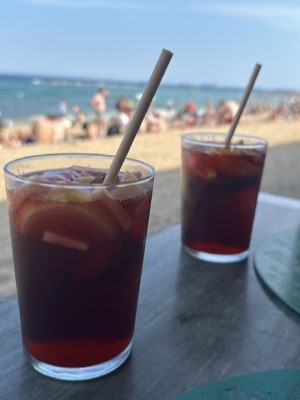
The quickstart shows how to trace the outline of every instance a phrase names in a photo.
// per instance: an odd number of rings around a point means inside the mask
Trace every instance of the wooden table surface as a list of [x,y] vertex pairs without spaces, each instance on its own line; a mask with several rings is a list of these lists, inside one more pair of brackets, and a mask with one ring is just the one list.
[[179,393],[206,383],[249,372],[287,368],[300,367],[300,317],[271,294],[258,279],[253,266],[253,253],[258,244],[272,233],[299,227],[300,220],[300,201],[261,194],[257,210],[249,260],[238,264],[222,265],[201,262],[184,253],[180,245],[180,225],[172,225],[148,237],[142,280],[133,349],[129,359],[119,370],[105,377],[85,382],[76,383],[59,381],[40,375],[27,363],[22,351],[21,338],[16,296],[7,297],[0,302],[0,399],[99,399],[166,400]]

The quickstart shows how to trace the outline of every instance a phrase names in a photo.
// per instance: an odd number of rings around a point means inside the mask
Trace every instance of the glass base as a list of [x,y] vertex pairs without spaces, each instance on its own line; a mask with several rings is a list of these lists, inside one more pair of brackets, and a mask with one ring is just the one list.
[[247,250],[243,252],[235,254],[220,254],[208,253],[200,251],[195,250],[187,246],[183,245],[183,247],[187,253],[200,260],[215,263],[226,264],[239,262],[244,260],[248,257],[249,251]]
[[122,365],[126,360],[129,356],[131,351],[132,345],[132,340],[124,351],[114,358],[103,363],[98,364],[86,367],[73,368],[61,367],[52,365],[42,362],[38,360],[27,352],[27,354],[29,361],[35,369],[37,371],[44,375],[61,380],[74,381],[80,381],[94,379],[108,374],[112,372]]

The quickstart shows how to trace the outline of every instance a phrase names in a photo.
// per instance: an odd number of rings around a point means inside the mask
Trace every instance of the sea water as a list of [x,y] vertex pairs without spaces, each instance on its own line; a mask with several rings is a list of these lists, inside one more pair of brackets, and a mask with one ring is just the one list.
[[[1,118],[17,123],[30,123],[40,116],[60,113],[60,102],[65,102],[67,106],[67,113],[71,114],[73,106],[78,105],[88,118],[93,116],[93,110],[90,103],[91,99],[98,87],[103,86],[111,93],[107,99],[108,114],[113,114],[116,109],[116,103],[121,96],[125,96],[133,102],[137,103],[145,87],[146,82],[99,81],[86,79],[42,77],[32,76],[20,76],[0,75],[0,108]],[[223,100],[235,100],[239,102],[243,94],[243,88],[234,88],[203,85],[179,85],[162,83],[155,96],[152,106],[167,111],[180,111],[187,102],[195,102],[200,109],[204,107],[206,101],[210,101],[214,105]],[[280,90],[275,91],[254,89],[249,102],[272,104],[279,102],[292,94],[288,91]]]

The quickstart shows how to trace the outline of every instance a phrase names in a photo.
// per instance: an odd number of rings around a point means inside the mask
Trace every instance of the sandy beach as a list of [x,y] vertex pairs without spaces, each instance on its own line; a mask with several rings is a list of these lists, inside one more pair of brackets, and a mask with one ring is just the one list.
[[[143,160],[153,165],[157,171],[150,219],[149,232],[152,233],[168,224],[177,222],[180,218],[180,167],[181,161],[180,138],[183,131],[175,130],[160,133],[142,134],[138,135],[130,151],[129,156],[135,158]],[[299,183],[300,165],[300,121],[295,120],[280,122],[266,122],[263,117],[245,117],[240,123],[237,133],[246,134],[261,137],[268,141],[269,146],[261,188],[261,191],[300,199],[300,187]],[[114,154],[122,138],[118,135],[93,141],[84,141],[76,140],[62,144],[44,145],[35,144],[18,147],[0,147],[0,159],[1,169],[7,161],[17,158],[34,154],[65,152],[82,152]],[[6,199],[3,175],[0,181],[1,222],[4,221],[6,228],[2,233],[0,244],[4,247],[1,251],[5,252],[8,264],[10,255],[7,225],[7,218],[5,214]],[[0,269],[0,298],[15,292],[14,275],[10,267],[4,263]],[[228,125],[208,128],[198,128],[197,131],[206,131],[227,132]]]

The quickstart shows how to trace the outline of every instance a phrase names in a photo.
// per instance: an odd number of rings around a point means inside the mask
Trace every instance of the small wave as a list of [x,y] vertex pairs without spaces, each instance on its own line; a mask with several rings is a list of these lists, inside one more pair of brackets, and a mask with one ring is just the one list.
[[32,79],[31,82],[32,85],[41,85],[42,83],[43,82],[39,79]]

